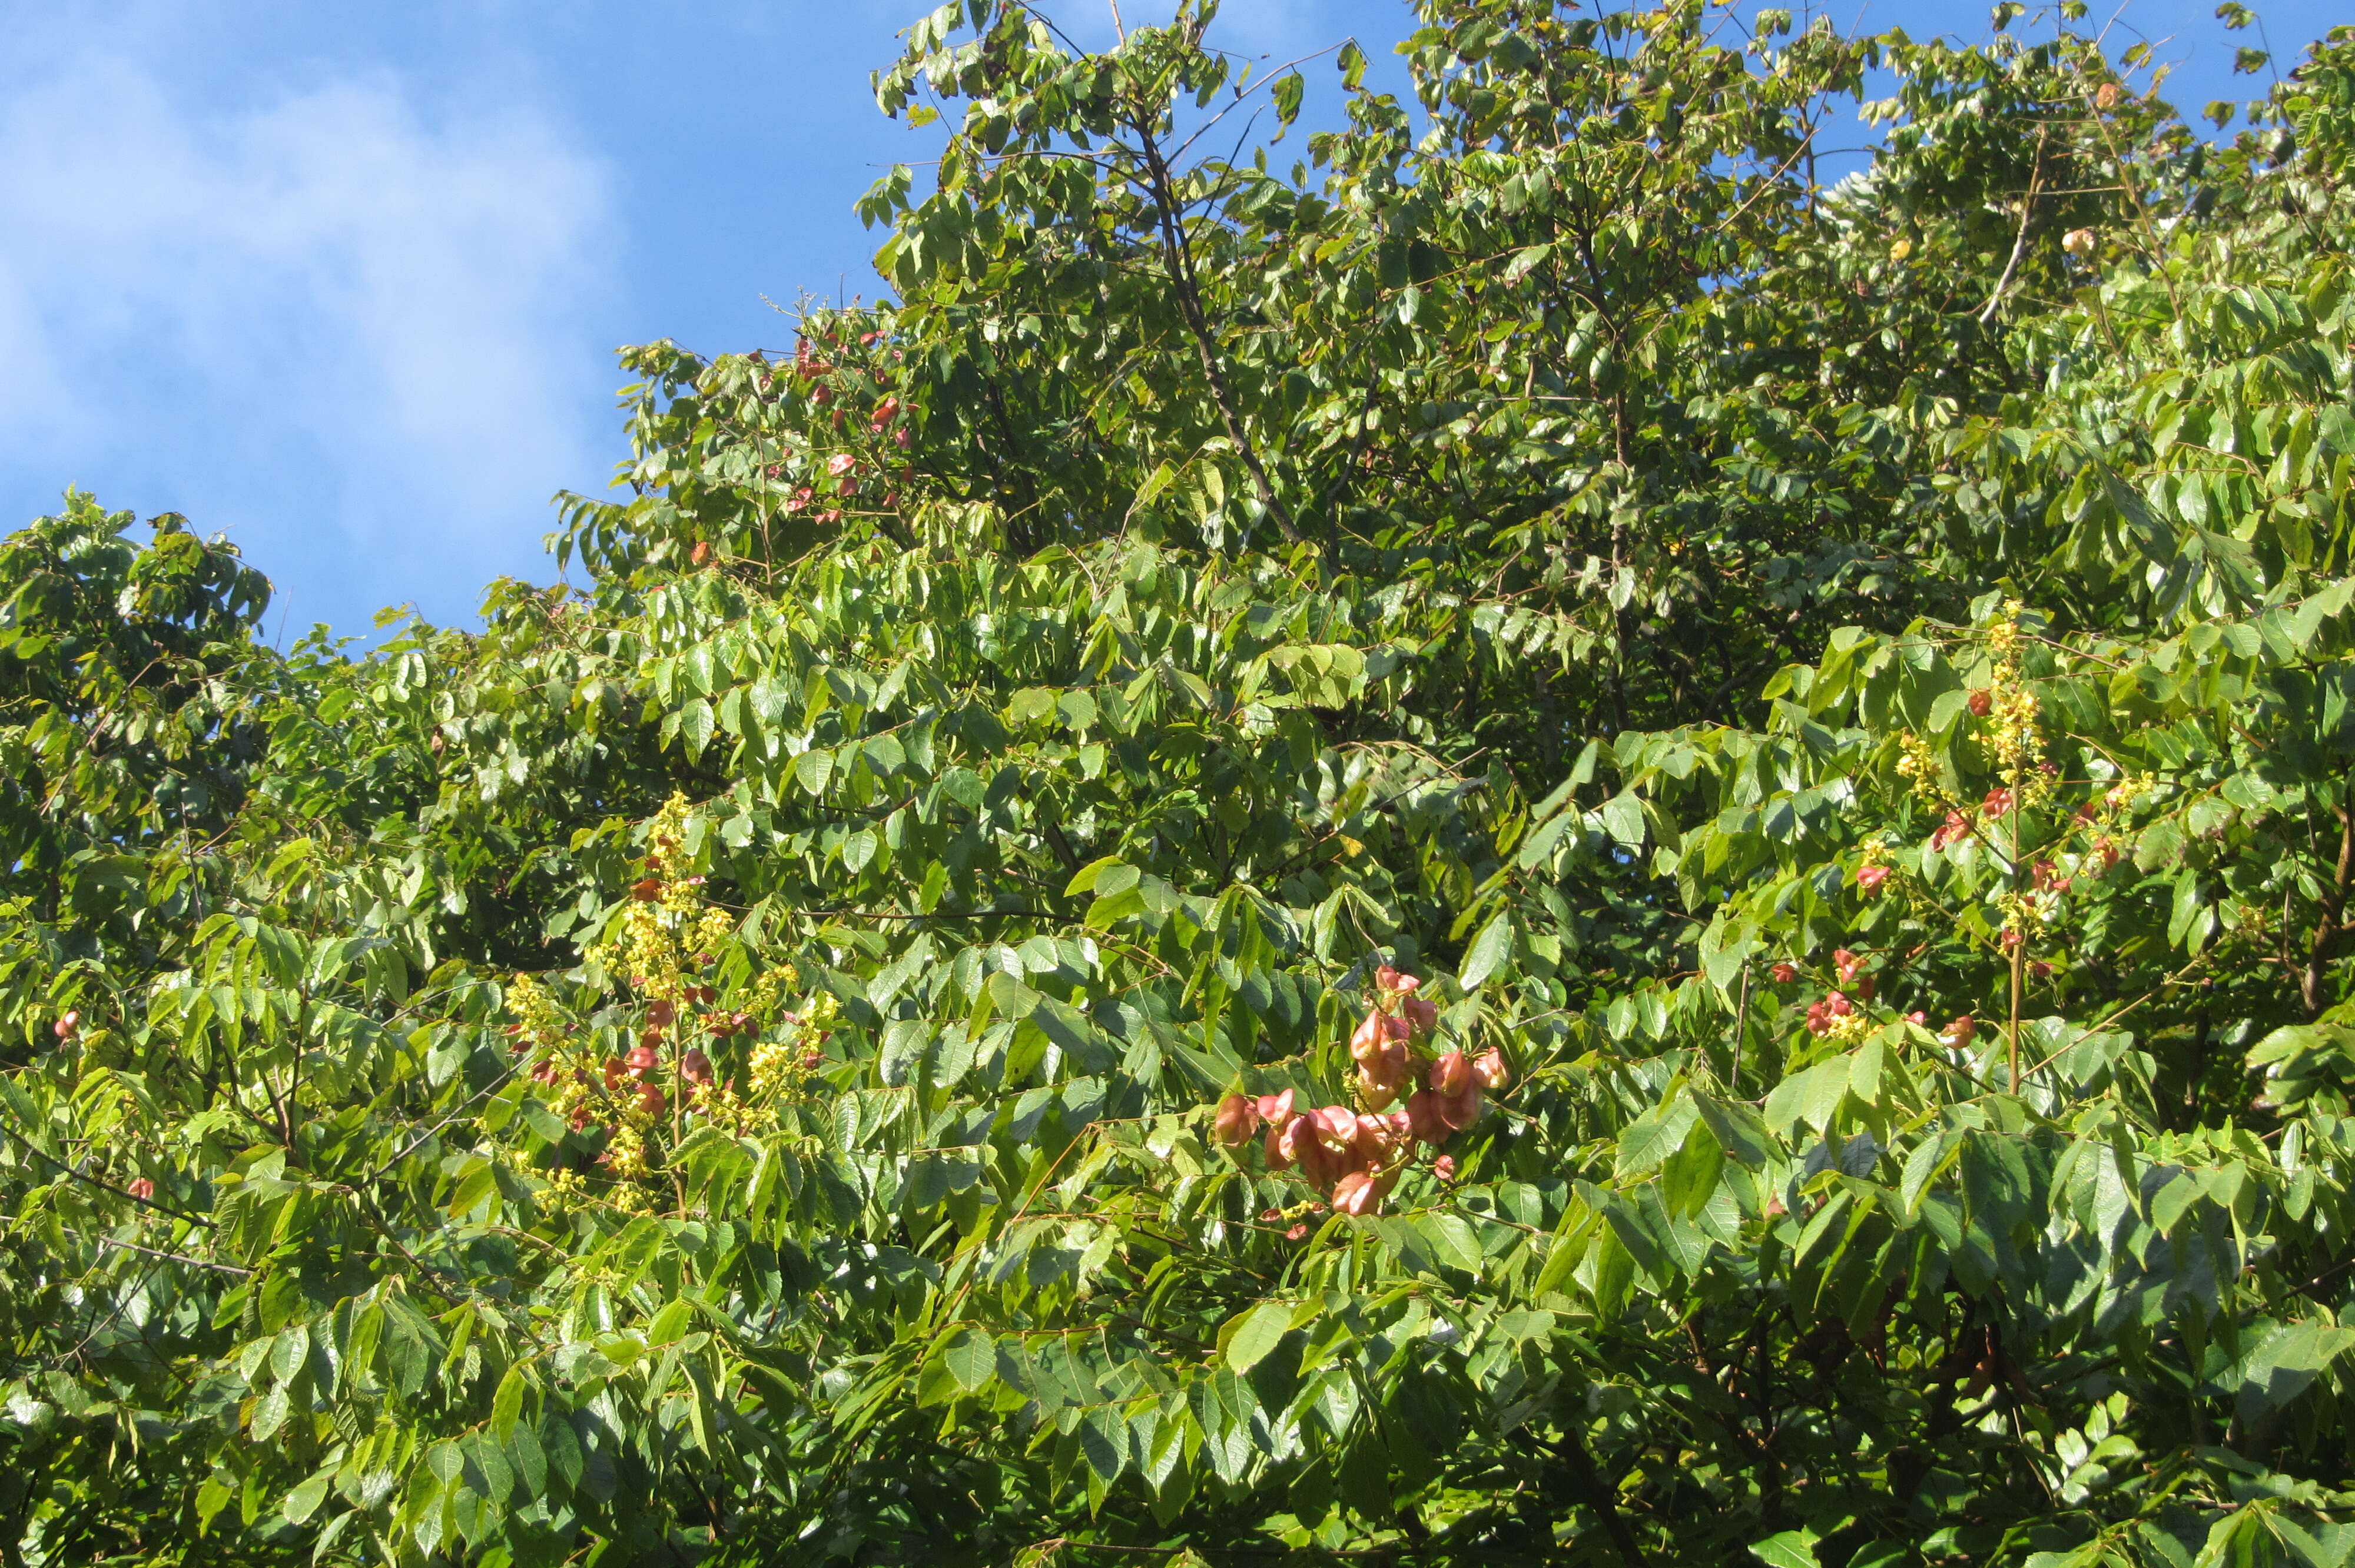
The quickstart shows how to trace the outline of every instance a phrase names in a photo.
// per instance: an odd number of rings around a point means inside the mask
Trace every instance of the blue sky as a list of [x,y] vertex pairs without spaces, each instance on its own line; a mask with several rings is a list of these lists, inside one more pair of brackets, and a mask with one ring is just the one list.
[[[69,482],[120,508],[184,511],[201,532],[226,531],[279,586],[270,626],[367,633],[376,608],[411,602],[434,620],[466,622],[492,575],[553,576],[540,546],[557,489],[602,489],[621,454],[613,348],[666,335],[706,352],[788,344],[791,328],[768,302],[874,290],[853,199],[892,162],[926,156],[932,142],[873,111],[867,72],[896,56],[895,32],[925,9],[919,0],[414,0],[377,7],[274,0],[75,0],[15,14],[0,53],[0,526],[48,512]],[[1229,46],[1284,58],[1358,36],[1387,76],[1407,12],[1392,0],[1230,0],[1219,27]],[[2188,108],[2250,90],[2229,76],[2230,43],[2204,4],[2137,0],[2124,16],[2182,65],[2169,94]],[[1983,35],[1984,3],[1850,1],[1863,26]],[[2337,16],[2337,5],[2302,0],[2264,9],[2282,61]],[[1109,30],[1103,0],[1048,5],[1086,36]]]

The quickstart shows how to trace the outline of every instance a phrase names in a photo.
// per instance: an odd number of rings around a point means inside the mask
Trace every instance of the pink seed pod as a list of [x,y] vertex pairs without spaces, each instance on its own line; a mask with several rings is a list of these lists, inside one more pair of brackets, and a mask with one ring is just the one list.
[[1481,1087],[1476,1080],[1468,1079],[1464,1088],[1457,1096],[1441,1096],[1438,1101],[1438,1109],[1441,1119],[1453,1130],[1459,1131],[1468,1128],[1479,1118],[1484,1104]]
[[1428,1078],[1429,1088],[1444,1097],[1460,1095],[1472,1078],[1471,1061],[1460,1051],[1451,1051],[1441,1056],[1433,1065]]
[[1321,1191],[1329,1191],[1341,1176],[1360,1166],[1353,1149],[1334,1150],[1320,1137],[1311,1136],[1303,1150],[1299,1163],[1302,1175],[1312,1185]]
[[1269,1162],[1272,1169],[1288,1169],[1303,1160],[1307,1150],[1317,1148],[1316,1124],[1313,1118],[1304,1113],[1295,1113],[1279,1127],[1270,1127]]
[[1492,1092],[1500,1091],[1508,1086],[1511,1080],[1510,1070],[1499,1048],[1492,1047],[1474,1061],[1471,1075],[1482,1088]]
[[1316,1121],[1316,1137],[1324,1147],[1334,1153],[1346,1153],[1354,1147],[1357,1132],[1357,1115],[1346,1106],[1327,1106],[1312,1113]]
[[1368,1062],[1391,1044],[1404,1042],[1411,1033],[1409,1021],[1401,1016],[1372,1009],[1351,1036],[1350,1048],[1353,1058],[1361,1063]]
[[1344,1175],[1336,1182],[1333,1192],[1333,1205],[1336,1211],[1354,1215],[1364,1215],[1377,1211],[1382,1200],[1385,1183],[1369,1171],[1353,1171]]
[[1252,1100],[1240,1093],[1230,1093],[1220,1102],[1212,1118],[1214,1136],[1221,1145],[1231,1150],[1238,1150],[1250,1141],[1259,1123],[1258,1113]]

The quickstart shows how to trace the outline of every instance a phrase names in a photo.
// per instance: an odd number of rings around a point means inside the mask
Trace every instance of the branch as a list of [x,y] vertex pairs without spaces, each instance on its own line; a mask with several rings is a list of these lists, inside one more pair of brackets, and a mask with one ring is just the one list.
[[1194,339],[1205,377],[1229,438],[1242,458],[1259,503],[1289,544],[1301,544],[1304,538],[1289,513],[1276,496],[1261,459],[1243,425],[1220,362],[1201,301],[1189,248],[1178,221],[1174,182],[1149,125],[1140,120],[1131,124],[1139,135],[1146,159],[1162,247],[1180,314]]
[[2030,185],[2022,206],[2020,221],[2009,256],[1994,290],[1977,318],[1983,327],[1991,323],[2004,295],[2011,286],[2023,254],[2026,241],[2041,185],[2042,155],[2047,132],[2040,130]]
[[83,1171],[55,1158],[12,1128],[0,1123],[0,1130],[21,1144],[27,1151],[68,1177],[102,1190],[133,1203],[207,1229],[218,1228],[211,1220],[139,1197],[123,1188]]

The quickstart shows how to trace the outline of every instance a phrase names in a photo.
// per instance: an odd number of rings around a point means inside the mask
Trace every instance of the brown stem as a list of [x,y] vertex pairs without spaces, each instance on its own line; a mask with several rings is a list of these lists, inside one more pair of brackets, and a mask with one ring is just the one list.
[[1600,1518],[1620,1557],[1633,1568],[1639,1568],[1645,1560],[1641,1546],[1617,1508],[1615,1500],[1598,1472],[1574,1424],[1566,1421],[1563,1425],[1564,1441],[1553,1450],[1564,1462],[1589,1505]]
[[2023,255],[2041,181],[2042,161],[2047,132],[2041,129],[2031,168],[2031,177],[2021,207],[2020,220],[2013,245],[2004,269],[1977,319],[1982,326],[1991,323],[2006,292],[2009,290]]
[[2333,883],[2324,895],[2322,914],[2309,940],[2307,962],[2300,975],[2301,1000],[2307,1018],[2318,1016],[2328,1001],[2324,991],[2328,962],[2344,925],[2350,886],[2355,884],[2355,812],[2344,801],[2333,809],[2343,828]]
[[2010,879],[2015,906],[2010,928],[2012,938],[2009,970],[2009,1087],[2014,1096],[2020,1094],[2019,1067],[2019,1036],[2023,1006],[2023,985],[2028,925],[2019,910],[2020,887],[2019,784],[2015,784],[2009,817],[2010,837]]
[[1181,316],[1195,343],[1205,377],[1231,442],[1237,448],[1250,476],[1257,500],[1289,544],[1300,544],[1304,537],[1275,493],[1260,457],[1244,427],[1219,359],[1203,305],[1190,248],[1183,231],[1172,177],[1149,122],[1141,113],[1131,122],[1146,158],[1158,228],[1166,262]]

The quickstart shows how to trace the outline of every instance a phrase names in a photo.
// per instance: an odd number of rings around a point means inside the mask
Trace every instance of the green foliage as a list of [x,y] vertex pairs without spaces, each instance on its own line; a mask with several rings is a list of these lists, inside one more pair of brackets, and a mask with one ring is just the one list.
[[[0,545],[0,1561],[1005,1562],[1374,1555],[1420,1561],[2343,1564],[2349,1558],[2355,1048],[2355,651],[2349,265],[2355,35],[2318,43],[2230,144],[2201,143],[2094,40],[2067,33],[1967,49],[1716,16],[1426,0],[1405,44],[1428,133],[1339,50],[1346,118],[1306,137],[1313,167],[1270,172],[1305,90],[1216,48],[1205,4],[1086,56],[1031,11],[975,2],[922,20],[876,89],[886,111],[956,122],[931,184],[897,170],[867,200],[893,301],[810,314],[792,361],[632,349],[630,499],[566,499],[559,547],[588,568],[585,591],[494,584],[478,633],[407,625],[373,653],[253,640],[266,586],[224,543],[69,503]],[[1870,167],[1826,189],[1812,158],[1876,67],[1895,81]]]

